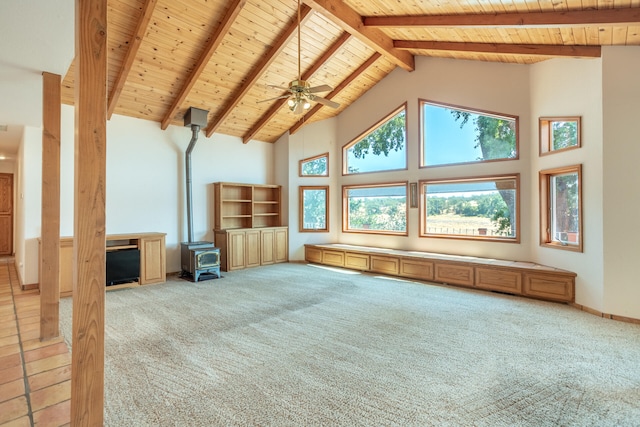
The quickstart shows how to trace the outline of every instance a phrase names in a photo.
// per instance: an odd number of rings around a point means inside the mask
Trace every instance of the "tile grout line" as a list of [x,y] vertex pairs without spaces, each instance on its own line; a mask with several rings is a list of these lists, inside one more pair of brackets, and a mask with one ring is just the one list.
[[12,264],[6,263],[10,287],[17,331],[20,351],[20,355],[23,372],[23,376],[25,393],[25,397],[27,404],[28,416],[31,426],[34,426],[33,414],[30,396],[30,389],[26,367],[22,336],[20,330],[20,324],[16,304],[13,284],[11,277],[11,272]]

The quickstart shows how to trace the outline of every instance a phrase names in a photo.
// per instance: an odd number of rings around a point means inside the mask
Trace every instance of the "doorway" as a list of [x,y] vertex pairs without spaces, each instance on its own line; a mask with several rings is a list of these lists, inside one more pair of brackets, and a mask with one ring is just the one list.
[[13,174],[0,173],[0,256],[13,254]]

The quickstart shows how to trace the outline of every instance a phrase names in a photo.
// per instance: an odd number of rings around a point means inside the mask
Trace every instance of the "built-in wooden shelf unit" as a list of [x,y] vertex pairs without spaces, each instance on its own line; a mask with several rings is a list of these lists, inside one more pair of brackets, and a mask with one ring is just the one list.
[[215,211],[214,226],[216,230],[248,228],[277,227],[281,225],[281,187],[276,185],[242,184],[236,183],[218,182],[214,184]]

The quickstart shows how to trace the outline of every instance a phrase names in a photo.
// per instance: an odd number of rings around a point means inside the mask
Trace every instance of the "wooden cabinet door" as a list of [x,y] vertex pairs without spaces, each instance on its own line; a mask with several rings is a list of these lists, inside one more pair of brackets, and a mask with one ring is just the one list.
[[309,262],[321,264],[322,262],[322,250],[318,248],[312,247],[305,247],[305,260]]
[[11,255],[13,252],[13,175],[1,173],[0,176],[0,255]]
[[474,286],[474,270],[471,266],[463,264],[435,263],[434,280],[442,283],[463,285],[470,286]]
[[568,302],[575,302],[575,279],[571,276],[561,276],[553,274],[524,273],[523,293],[526,295],[549,300]]
[[354,269],[359,270],[368,271],[370,267],[370,259],[369,255],[362,254],[358,253],[345,252],[345,256],[344,263],[346,268]]
[[245,233],[245,263],[244,267],[254,267],[259,266],[261,261],[260,256],[261,256],[260,245],[260,230],[246,230]]
[[227,235],[227,267],[229,271],[245,268],[246,261],[245,248],[245,231],[230,231]]
[[140,284],[160,283],[166,281],[166,271],[165,236],[159,236],[155,237],[145,237],[140,240]]
[[475,286],[479,288],[492,290],[510,293],[518,295],[522,293],[522,275],[520,272],[509,269],[500,269],[481,267],[476,267],[475,272]]
[[373,255],[370,258],[370,269],[372,272],[376,272],[384,274],[397,275],[399,274],[399,259],[396,257]]
[[275,228],[274,243],[274,252],[275,262],[277,263],[288,262],[288,228]]
[[260,231],[261,239],[261,265],[267,265],[275,263],[274,244],[275,246],[274,239],[275,234],[273,229],[269,229]]

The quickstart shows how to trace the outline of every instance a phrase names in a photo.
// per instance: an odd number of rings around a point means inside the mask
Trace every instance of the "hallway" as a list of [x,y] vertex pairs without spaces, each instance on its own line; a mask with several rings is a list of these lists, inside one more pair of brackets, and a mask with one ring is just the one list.
[[13,258],[0,258],[0,426],[61,426],[68,425],[70,421],[70,397],[71,353],[61,336],[42,343],[39,338],[40,298],[38,290],[21,291]]

